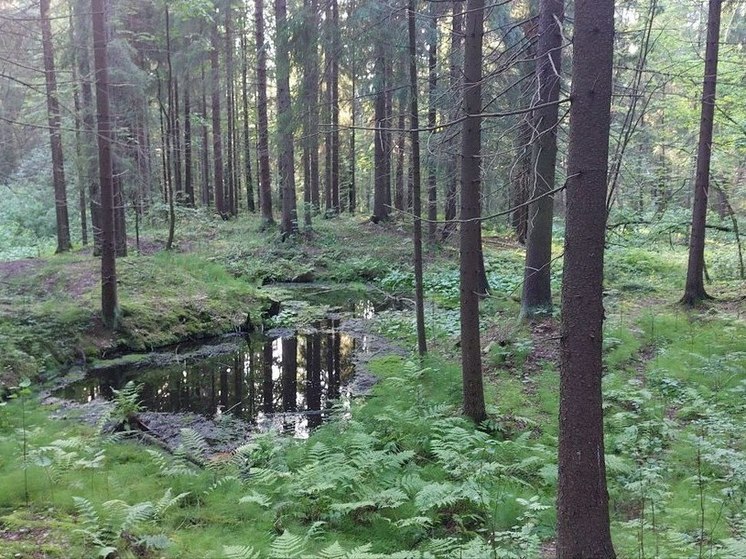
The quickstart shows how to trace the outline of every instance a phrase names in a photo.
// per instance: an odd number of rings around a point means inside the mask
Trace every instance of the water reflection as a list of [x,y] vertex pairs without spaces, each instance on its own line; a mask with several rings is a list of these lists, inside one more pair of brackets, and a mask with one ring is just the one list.
[[356,344],[353,338],[339,331],[339,320],[329,320],[319,325],[320,329],[312,333],[272,338],[251,336],[245,339],[234,353],[199,359],[186,358],[174,366],[149,369],[123,370],[92,376],[63,389],[56,395],[82,403],[98,397],[111,399],[114,391],[132,379],[143,385],[141,393],[142,403],[148,410],[166,412],[193,412],[209,416],[228,414],[255,423],[261,429],[277,428],[300,437],[307,436],[309,430],[319,425],[334,401],[343,396],[342,389],[354,372],[351,356]]

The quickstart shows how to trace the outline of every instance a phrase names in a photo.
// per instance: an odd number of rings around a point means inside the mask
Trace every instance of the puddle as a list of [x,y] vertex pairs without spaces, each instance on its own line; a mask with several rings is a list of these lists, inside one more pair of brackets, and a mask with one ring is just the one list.
[[[203,346],[187,353],[156,354],[149,356],[147,364],[124,364],[89,372],[88,376],[57,391],[54,396],[82,403],[98,398],[112,399],[114,389],[121,389],[130,379],[142,385],[141,400],[146,411],[177,413],[190,412],[213,418],[224,413],[254,424],[259,430],[278,429],[299,438],[307,437],[310,431],[324,420],[335,402],[343,409],[349,405],[350,382],[354,374],[353,353],[360,341],[340,330],[340,319],[332,318],[318,323],[313,331],[297,333],[280,329],[261,335],[233,338],[227,343]],[[355,310],[359,316],[370,317],[374,311],[372,305],[361,303]]]

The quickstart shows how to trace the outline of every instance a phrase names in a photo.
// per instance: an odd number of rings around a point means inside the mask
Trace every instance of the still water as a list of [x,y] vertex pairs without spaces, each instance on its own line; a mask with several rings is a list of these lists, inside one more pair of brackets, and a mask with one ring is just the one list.
[[346,386],[354,373],[352,355],[358,341],[341,331],[339,319],[328,319],[317,324],[315,329],[307,333],[277,332],[273,335],[254,335],[233,339],[227,350],[225,344],[215,346],[217,354],[206,357],[212,351],[204,346],[197,352],[186,352],[167,365],[155,367],[121,367],[93,374],[59,391],[56,396],[84,403],[97,398],[112,399],[114,389],[121,389],[130,379],[141,385],[141,400],[145,410],[171,413],[191,412],[214,418],[224,414],[253,423],[260,429],[278,429],[298,437],[304,437],[324,420],[335,401],[343,408],[349,403],[349,390]]

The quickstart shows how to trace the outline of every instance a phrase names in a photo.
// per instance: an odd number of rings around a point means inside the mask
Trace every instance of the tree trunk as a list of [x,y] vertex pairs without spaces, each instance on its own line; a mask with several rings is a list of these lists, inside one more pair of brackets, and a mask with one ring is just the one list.
[[[168,5],[165,8],[166,32],[166,53],[168,73],[167,80],[168,78],[168,137],[171,143],[171,150],[169,154],[169,159],[173,164],[173,175],[170,174],[170,165],[168,177],[173,177],[174,180],[167,180],[167,193],[169,212],[169,227],[167,240],[165,246],[165,250],[171,250],[173,243],[175,231],[175,203],[174,198],[175,190],[179,192],[181,189],[180,172],[180,162],[178,156],[178,148],[173,144],[178,143],[178,136],[177,123],[178,107],[175,106],[178,93],[175,88],[171,58],[170,21]],[[177,188],[174,189],[173,184],[175,179]]]
[[76,43],[75,36],[75,19],[71,10],[69,19],[70,31],[70,42],[73,47],[71,70],[72,74],[73,101],[74,109],[76,156],[76,169],[78,177],[77,181],[78,187],[79,209],[81,224],[81,239],[83,246],[88,246],[88,223],[86,209],[86,172],[84,158],[83,136],[84,137],[82,118],[82,110],[80,98],[80,86],[81,82],[78,78],[78,67],[77,54],[74,47]]
[[479,318],[479,301],[481,292],[480,263],[482,259],[480,209],[481,165],[481,111],[482,47],[484,28],[484,0],[467,0],[466,7],[465,51],[463,71],[463,106],[465,114],[462,131],[461,203],[460,274],[460,298],[461,344],[464,413],[478,424],[486,418],[482,375]]
[[267,104],[267,78],[266,61],[267,53],[264,36],[264,29],[263,0],[255,0],[255,25],[257,56],[257,77],[258,143],[260,182],[260,199],[262,220],[264,228],[274,223],[272,207],[271,182],[269,160],[269,150]]
[[79,76],[82,96],[83,123],[84,133],[83,157],[85,161],[91,224],[94,248],[92,253],[96,256],[101,255],[100,195],[100,191],[98,179],[99,173],[97,156],[94,101],[91,82],[89,46],[90,32],[89,18],[87,13],[90,8],[84,5],[87,0],[78,0],[75,5],[75,18],[81,23],[76,27]]
[[541,0],[536,74],[538,79],[539,107],[534,112],[533,167],[531,196],[534,201],[529,205],[529,226],[527,239],[521,315],[524,319],[540,315],[552,315],[552,298],[550,282],[553,209],[553,195],[549,193],[555,188],[555,172],[557,148],[558,106],[561,76],[562,23],[564,16],[564,0]]
[[209,207],[211,202],[210,183],[209,139],[207,106],[206,95],[206,84],[204,68],[204,62],[201,66],[201,81],[202,97],[201,102],[202,124],[202,180],[203,182],[201,191],[202,203],[205,208]]
[[293,128],[293,119],[291,102],[290,83],[289,28],[287,20],[287,11],[286,0],[275,0],[275,15],[277,28],[276,43],[276,71],[278,112],[277,116],[278,144],[279,149],[278,164],[280,187],[282,194],[282,212],[281,227],[283,238],[298,233],[294,161]]
[[[454,94],[461,91],[462,39],[463,6],[461,0],[453,0],[452,7],[451,50],[449,64],[449,85]],[[443,239],[448,237],[456,230],[456,222],[459,174],[458,162],[460,158],[449,154],[447,172],[447,189],[445,197],[445,223],[443,229]],[[459,110],[458,103],[452,102],[453,108],[448,112],[453,121],[459,117]],[[449,144],[455,153],[458,142],[458,134],[454,132],[453,137]]]
[[56,219],[57,245],[56,253],[68,252],[71,248],[63,154],[61,131],[61,122],[54,61],[51,25],[49,12],[50,6],[50,0],[39,0],[45,78],[49,133],[52,159],[53,179]]
[[414,248],[413,263],[414,267],[415,285],[416,323],[417,329],[418,351],[421,358],[427,351],[424,315],[423,265],[422,250],[422,238],[420,180],[419,110],[418,105],[417,58],[415,20],[415,0],[409,0],[408,7],[409,64],[410,98],[411,132],[412,161],[413,165],[414,215],[414,230],[413,234]]
[[232,24],[232,16],[231,1],[225,3],[225,61],[226,83],[226,114],[227,122],[226,145],[226,168],[225,173],[227,181],[226,188],[226,213],[235,216],[237,212],[237,191],[235,167],[236,152],[235,143],[235,131],[234,86],[233,80],[234,76],[233,58],[234,44]]
[[244,22],[244,28],[241,33],[240,41],[241,45],[242,61],[242,99],[243,121],[243,135],[244,167],[246,188],[247,204],[247,210],[252,213],[256,211],[254,196],[253,176],[251,162],[251,141],[250,132],[248,78],[248,50],[246,32],[246,22]]
[[[303,137],[304,207],[304,223],[306,228],[310,229],[312,225],[312,210],[319,210],[314,204],[313,190],[315,181],[316,190],[318,190],[318,90],[318,7],[316,0],[304,0],[303,49],[304,72],[303,77],[303,96],[304,100]],[[315,157],[315,167],[313,162]]]
[[211,75],[212,85],[211,92],[212,114],[213,152],[214,176],[213,184],[215,207],[216,211],[224,220],[227,216],[224,192],[224,177],[221,122],[220,97],[219,50],[218,24],[215,24],[211,32],[212,41],[210,54],[211,64]]
[[374,80],[375,98],[374,110],[375,114],[374,161],[374,203],[372,221],[377,223],[388,219],[389,210],[386,204],[386,176],[389,172],[389,166],[386,154],[388,130],[386,132],[386,87],[384,67],[384,54],[382,44],[376,44],[375,76]]
[[108,70],[104,0],[91,0],[94,50],[94,63],[96,80],[96,100],[98,120],[97,127],[99,166],[99,177],[101,188],[101,211],[100,218],[102,233],[101,283],[102,287],[102,321],[107,328],[114,329],[118,326],[119,312],[117,293],[116,253],[115,248],[113,182],[111,147],[113,136],[110,123],[108,88]]
[[558,460],[559,470],[557,512],[557,559],[611,559],[615,557],[610,535],[608,497],[606,486],[601,383],[602,372],[603,280],[603,263],[605,239],[608,156],[614,32],[614,0],[587,0],[575,5],[570,130],[568,157],[567,205],[561,316],[559,444]]
[[[356,209],[356,129],[356,115],[357,111],[356,88],[357,71],[356,64],[356,50],[353,43],[351,47],[351,67],[350,71],[351,89],[351,99],[350,103],[351,117],[350,143],[349,150],[350,180],[348,190],[348,210],[350,214],[354,214]],[[349,23],[351,15],[355,10],[355,1],[353,0],[349,9],[347,20]]]
[[399,129],[396,135],[394,150],[395,155],[394,168],[394,195],[393,204],[395,209],[399,211],[405,211],[405,205],[406,195],[404,181],[404,167],[406,147],[406,133],[404,130],[406,122],[405,120],[406,112],[405,108],[407,96],[406,95],[406,90],[402,90],[402,93],[399,98],[399,115],[397,128]]
[[[430,3],[430,23],[428,47],[428,86],[429,90],[428,101],[428,125],[433,135],[437,117],[436,99],[437,95],[437,59],[438,37],[438,8],[436,3]],[[428,241],[433,244],[436,240],[437,226],[437,159],[434,151],[428,149]]]
[[695,184],[694,185],[694,201],[692,209],[692,225],[689,243],[689,255],[685,291],[681,301],[685,305],[691,307],[704,300],[712,298],[705,291],[703,275],[706,221],[709,187],[715,101],[716,95],[718,54],[722,0],[709,0],[709,8],[707,30],[707,38],[702,96],[700,125]]
[[337,214],[341,211],[340,200],[340,163],[339,102],[339,59],[340,55],[339,24],[339,13],[337,0],[331,0],[331,35],[330,86],[331,135],[331,193],[332,197],[331,210],[333,214]]
[[192,167],[192,141],[191,118],[190,76],[188,71],[185,77],[184,92],[183,96],[184,100],[184,182],[185,202],[187,206],[194,207],[195,203]]

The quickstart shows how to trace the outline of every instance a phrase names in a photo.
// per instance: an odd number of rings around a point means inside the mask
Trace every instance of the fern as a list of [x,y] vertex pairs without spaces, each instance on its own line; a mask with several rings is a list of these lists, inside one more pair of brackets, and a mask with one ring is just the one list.
[[304,541],[301,536],[295,535],[286,530],[278,537],[273,541],[270,547],[269,557],[272,559],[292,559],[300,556],[303,551],[304,545]]
[[223,553],[226,559],[261,559],[260,553],[250,546],[224,546]]
[[243,504],[248,503],[254,503],[264,508],[269,508],[272,503],[270,499],[266,496],[259,493],[253,490],[250,494],[243,497],[239,499],[239,503]]
[[153,516],[157,519],[161,518],[168,509],[176,505],[189,495],[189,492],[183,492],[174,497],[171,488],[167,488],[165,493],[154,505],[154,512]]

